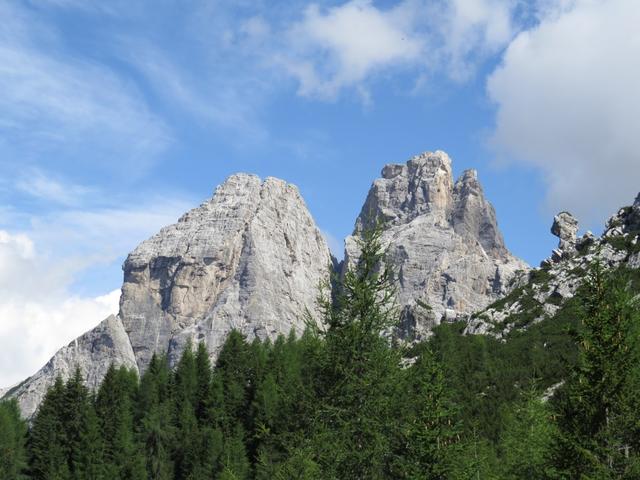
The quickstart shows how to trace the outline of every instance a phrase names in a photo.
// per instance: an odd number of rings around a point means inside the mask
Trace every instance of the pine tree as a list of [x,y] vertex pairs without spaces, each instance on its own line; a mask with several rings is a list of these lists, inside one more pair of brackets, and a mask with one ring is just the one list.
[[28,445],[30,473],[31,478],[35,480],[67,480],[72,477],[68,467],[68,460],[65,449],[66,437],[62,415],[65,399],[65,386],[61,377],[57,377],[54,384],[47,392],[40,406],[29,435]]
[[399,408],[396,415],[401,423],[399,441],[396,445],[397,458],[393,466],[393,477],[398,478],[434,480],[450,478],[450,461],[457,461],[457,444],[460,432],[450,398],[450,394],[445,383],[442,369],[430,351],[425,348],[415,360],[414,364],[405,370],[406,380],[395,403]]
[[635,403],[638,395],[638,374],[640,338],[637,333],[640,323],[638,305],[628,287],[628,279],[623,275],[606,271],[597,263],[591,267],[583,296],[582,328],[577,334],[579,361],[565,385],[558,393],[556,402],[559,430],[557,445],[554,449],[557,474],[562,477],[592,479],[623,478],[634,478],[632,471],[637,468],[638,450],[638,427],[640,416],[637,411],[630,411],[626,406]]
[[364,233],[363,240],[359,243],[360,255],[356,264],[350,268],[338,283],[335,301],[329,298],[322,300],[323,321],[328,327],[324,334],[325,352],[321,361],[320,398],[321,403],[314,426],[313,449],[325,476],[329,478],[373,479],[384,478],[391,458],[393,431],[396,422],[393,416],[393,407],[389,393],[397,390],[400,379],[400,355],[383,335],[395,325],[397,318],[393,303],[394,292],[391,286],[392,272],[384,266],[384,254],[380,240],[380,230]]
[[525,478],[533,480],[550,478],[548,464],[552,451],[552,441],[554,437],[556,427],[550,407],[541,397],[540,393],[533,388],[523,393],[522,399],[514,404],[505,415],[504,426],[502,432],[499,446],[501,454],[501,467],[502,477],[506,480],[517,480]]
[[27,427],[26,422],[22,420],[16,400],[8,400],[6,401],[0,401],[0,478],[8,480],[19,480],[26,479],[25,472],[27,466],[25,445],[27,432]]

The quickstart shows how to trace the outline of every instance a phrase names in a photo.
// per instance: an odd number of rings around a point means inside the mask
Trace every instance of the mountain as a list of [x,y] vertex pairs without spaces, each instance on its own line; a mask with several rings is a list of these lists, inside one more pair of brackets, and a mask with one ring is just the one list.
[[[153,354],[166,352],[174,365],[188,343],[204,342],[214,358],[230,330],[237,329],[250,340],[256,337],[263,339],[305,329],[305,311],[313,312],[320,283],[329,284],[331,268],[338,268],[296,187],[281,180],[236,173],[216,189],[214,196],[141,244],[126,258],[119,312],[57,352],[42,370],[7,392],[18,399],[24,416],[31,416],[57,375],[67,379],[78,365],[90,388],[96,388],[111,363],[144,372]],[[509,253],[497,225],[495,211],[485,197],[475,171],[468,170],[454,183],[450,159],[444,151],[422,153],[403,164],[389,164],[382,169],[382,177],[374,181],[351,235],[345,242],[345,261],[341,268],[347,268],[358,257],[357,240],[365,229],[382,224],[384,244],[388,247],[388,260],[395,271],[402,322],[399,334],[409,340],[425,338],[440,321],[464,319],[508,294],[528,272],[529,266]]]
[[236,328],[249,338],[273,338],[292,329],[301,333],[305,325],[305,309],[314,310],[318,284],[328,281],[332,260],[328,247],[295,186],[274,178],[261,179],[254,175],[238,174],[232,176],[216,189],[213,197],[180,218],[176,224],[164,228],[156,235],[141,244],[126,258],[119,314],[108,318],[95,328],[64,347],[37,373],[9,391],[7,395],[16,397],[25,416],[31,416],[57,375],[67,379],[78,365],[90,388],[97,386],[111,363],[130,366],[142,373],[153,354],[167,352],[171,361],[178,359],[187,342],[204,342],[214,356],[229,332]]
[[578,230],[578,220],[568,212],[561,212],[555,216],[550,232],[559,238],[558,246],[539,268],[519,274],[515,280],[514,289],[508,295],[484,309],[473,314],[467,324],[466,333],[479,334],[489,334],[503,339],[513,330],[523,330],[543,321],[557,319],[567,312],[573,305],[572,301],[582,284],[588,268],[597,261],[605,268],[619,271],[630,275],[631,279],[640,282],[640,194],[633,204],[622,208],[606,222],[603,234],[599,238],[589,231],[578,238],[576,234]]
[[424,153],[414,157],[405,164],[389,164],[382,169],[382,177],[374,181],[355,226],[354,234],[346,239],[345,268],[358,256],[357,240],[365,229],[373,228],[377,223],[383,228],[382,241],[388,250],[388,260],[397,276],[398,304],[401,310],[401,332],[403,336],[414,339],[424,338],[443,319],[452,320],[464,318],[507,294],[517,273],[528,271],[529,266],[509,253],[499,230],[494,209],[485,197],[475,171],[467,169],[454,184],[451,166],[451,160],[445,152]]

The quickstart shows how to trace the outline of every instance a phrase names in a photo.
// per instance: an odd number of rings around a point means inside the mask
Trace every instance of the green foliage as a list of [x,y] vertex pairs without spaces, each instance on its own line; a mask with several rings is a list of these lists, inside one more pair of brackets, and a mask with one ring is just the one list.
[[[392,272],[386,268],[378,231],[365,234],[358,261],[334,286],[335,296],[322,299],[322,328],[312,327],[299,338],[293,333],[272,342],[255,339],[250,345],[240,332],[231,332],[212,366],[205,344],[189,345],[172,370],[166,356],[154,356],[141,377],[126,368],[111,366],[94,397],[85,387],[79,371],[65,383],[58,378],[45,397],[28,433],[14,402],[0,402],[0,478],[54,479],[255,480],[410,479],[574,479],[640,478],[640,402],[639,313],[633,294],[640,289],[640,271],[624,269],[608,275],[596,266],[589,274],[589,282],[571,299],[563,302],[554,318],[530,324],[540,305],[531,298],[531,285],[518,289],[508,301],[518,300],[523,307],[520,317],[507,322],[528,324],[527,329],[515,329],[500,339],[491,336],[463,335],[464,323],[444,323],[436,327],[430,340],[408,348],[393,342],[390,335],[399,317],[393,303]],[[543,402],[541,393],[565,380],[550,403]],[[544,282],[548,272],[536,275],[531,281]]]
[[511,407],[507,411],[503,418],[504,425],[501,433],[499,445],[501,478],[505,480],[519,480],[524,478],[534,480],[548,478],[549,470],[549,462],[552,452],[552,441],[557,429],[552,418],[553,414],[549,406],[542,398],[538,390],[531,388],[523,393],[522,398]]
[[38,480],[65,480],[70,478],[66,446],[66,435],[63,418],[65,406],[65,384],[59,376],[52,387],[48,391],[42,402],[30,432],[28,444],[29,450],[29,468],[31,478]]
[[640,450],[639,446],[640,420],[638,395],[640,383],[640,358],[639,341],[640,316],[634,295],[629,289],[629,280],[626,276],[605,271],[600,264],[595,264],[589,273],[581,314],[582,328],[575,334],[579,350],[578,363],[572,370],[556,401],[559,430],[555,450],[554,463],[560,477],[601,479],[612,478],[635,478]]
[[16,400],[0,401],[0,478],[8,480],[19,480],[27,478],[24,474],[27,464],[26,451],[25,446],[27,430],[26,422],[21,419]]

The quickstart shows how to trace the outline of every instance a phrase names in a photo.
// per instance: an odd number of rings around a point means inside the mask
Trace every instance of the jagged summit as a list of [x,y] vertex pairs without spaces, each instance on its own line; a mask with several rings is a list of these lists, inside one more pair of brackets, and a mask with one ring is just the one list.
[[[296,187],[272,176],[263,180],[252,174],[235,174],[218,187],[212,197],[142,243],[126,258],[119,312],[56,353],[45,367],[8,393],[18,398],[24,415],[31,416],[57,375],[68,378],[77,364],[91,387],[96,386],[111,363],[130,366],[143,373],[154,353],[168,353],[171,363],[177,360],[188,343],[204,342],[214,357],[230,331],[235,328],[250,338],[270,338],[304,328],[304,311],[315,310],[318,284],[329,280],[330,251]],[[380,221],[385,227],[383,239],[389,246],[389,257],[398,277],[398,302],[402,308],[402,335],[419,338],[428,334],[432,326],[443,318],[462,318],[506,294],[516,271],[529,268],[508,252],[498,228],[493,208],[485,198],[475,170],[468,170],[454,183],[450,158],[443,152],[425,153],[412,158],[405,164],[387,165],[372,186],[354,229],[354,236]],[[357,245],[353,236],[346,239],[345,266],[357,256]]]
[[538,322],[561,315],[563,309],[569,300],[573,298],[584,280],[586,273],[595,260],[607,269],[634,270],[640,268],[640,204],[638,195],[633,204],[622,208],[607,220],[602,236],[598,237],[588,231],[580,237],[575,236],[578,230],[578,220],[567,212],[561,212],[554,217],[551,233],[559,238],[558,248],[554,249],[550,257],[542,261],[540,267],[518,277],[517,281],[518,287],[507,296],[483,311],[476,312],[468,323],[466,332],[489,334],[504,338],[510,331],[525,329]]
[[388,164],[382,170],[382,177],[374,181],[355,226],[354,233],[358,235],[364,228],[372,228],[378,221],[387,227],[391,227],[409,223],[418,217],[428,217],[434,226],[454,229],[459,235],[478,240],[489,256],[502,256],[506,251],[503,238],[498,228],[494,209],[486,199],[476,171],[472,169],[465,171],[454,184],[450,157],[443,151],[423,153],[412,158],[405,164]]
[[374,181],[360,214],[356,222],[355,233],[360,232],[364,229],[373,227],[377,221],[381,221],[385,226],[394,226],[408,223],[415,218],[426,213],[431,213],[434,220],[444,222],[450,209],[450,197],[448,193],[452,191],[453,185],[450,159],[446,153],[438,151],[434,153],[428,152],[415,156],[405,164],[388,164],[382,170],[382,177]]
[[[508,291],[510,281],[516,271],[529,269],[526,264],[509,253],[498,228],[494,209],[486,199],[475,170],[466,170],[454,184],[450,157],[443,151],[423,153],[412,158],[405,164],[389,164],[382,169],[382,177],[374,181],[355,225],[354,234],[346,240],[345,266],[358,256],[356,239],[365,229],[381,223],[384,229],[383,240],[388,246],[389,258],[398,277],[398,301],[403,310],[402,333],[410,337],[422,337],[443,318],[460,318],[484,307]],[[428,304],[432,310],[428,312],[419,306]]]
[[219,186],[211,198],[138,246],[127,258],[123,265],[124,274],[119,315],[108,319],[58,352],[44,368],[9,393],[18,398],[23,414],[31,416],[58,373],[67,379],[77,364],[92,388],[99,383],[110,364],[133,366],[142,373],[154,353],[168,352],[170,361],[177,360],[188,342],[204,342],[215,356],[231,329],[237,329],[248,337],[273,338],[294,329],[299,333],[304,329],[304,309],[314,310],[318,284],[329,278],[330,252],[326,243],[295,186],[271,177],[262,180],[255,175],[235,174]]
[[216,189],[214,196],[199,207],[187,213],[175,224],[165,228],[135,249],[125,261],[120,313],[140,368],[144,368],[154,352],[169,350],[170,359],[178,357],[187,341],[204,341],[212,352],[216,352],[229,331],[236,328],[249,337],[272,338],[293,328],[301,332],[303,323],[300,317],[306,308],[313,309],[319,282],[327,277],[331,260],[329,250],[296,187],[281,180],[270,177],[262,181],[255,175],[239,174],[232,176]]

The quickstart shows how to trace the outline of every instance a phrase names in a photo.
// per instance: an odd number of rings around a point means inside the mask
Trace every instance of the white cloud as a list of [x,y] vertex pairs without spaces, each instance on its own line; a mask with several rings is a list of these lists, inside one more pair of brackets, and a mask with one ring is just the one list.
[[502,153],[542,169],[548,184],[547,205],[554,210],[569,209],[586,223],[598,222],[621,206],[631,203],[640,186],[640,137],[637,132],[640,121],[640,96],[637,89],[640,84],[640,4],[635,0],[577,0],[573,2],[559,2],[555,7],[545,4],[547,17],[543,17],[539,25],[518,35],[506,50],[502,64],[488,80],[488,93],[498,107],[493,143]]
[[386,10],[376,7],[371,0],[352,0],[339,6],[323,9],[314,4],[305,9],[303,19],[290,28],[281,52],[276,55],[277,63],[299,81],[299,94],[329,99],[334,99],[343,89],[354,89],[364,100],[368,99],[367,83],[377,75],[392,69],[414,71],[417,78],[425,78],[425,74],[441,74],[459,81],[467,79],[482,60],[505,46],[514,34],[513,18],[516,2],[511,0],[463,0],[443,1],[405,0]]
[[31,239],[23,234],[12,234],[0,229],[0,386],[9,386],[29,376],[44,364],[60,347],[94,326],[108,315],[117,312],[119,291],[114,291],[106,295],[93,298],[83,298],[67,294],[65,286],[70,279],[68,272],[39,255]]
[[[166,194],[162,197],[150,197],[144,201],[112,202],[112,206],[104,207],[82,208],[78,205],[35,215],[10,211],[10,223],[27,225],[22,232],[0,230],[0,386],[5,387],[23,379],[37,371],[59,348],[118,310],[119,290],[112,290],[120,285],[110,285],[103,289],[111,291],[105,295],[81,295],[75,292],[75,283],[88,271],[97,270],[101,276],[113,269],[119,270],[122,258],[140,242],[158,231],[161,227],[176,221],[193,203]],[[94,189],[88,189],[87,200],[103,194]],[[74,190],[77,185],[60,183],[61,190]]]
[[451,0],[444,11],[439,14],[439,33],[442,39],[442,53],[448,73],[453,78],[457,80],[463,80],[470,76],[476,63],[483,57],[497,52],[508,44],[514,34],[515,27],[513,17],[516,5],[515,0]]
[[340,6],[323,11],[316,5],[309,6],[305,11],[303,20],[292,27],[289,33],[290,45],[297,49],[299,57],[294,59],[285,58],[281,59],[288,71],[300,81],[300,93],[304,95],[315,94],[324,97],[333,97],[344,87],[350,87],[360,84],[371,74],[382,68],[411,64],[418,59],[424,46],[422,40],[413,35],[409,21],[400,8],[382,12],[367,0],[353,0]]
[[0,132],[5,131],[5,141],[19,142],[21,146],[50,151],[52,147],[71,149],[90,140],[93,150],[91,161],[95,161],[100,151],[112,154],[112,158],[134,159],[143,164],[165,149],[170,141],[170,135],[163,121],[150,112],[143,98],[131,84],[120,78],[104,66],[67,55],[61,47],[57,32],[28,12],[4,1],[0,6],[0,15],[3,25],[0,29]]

